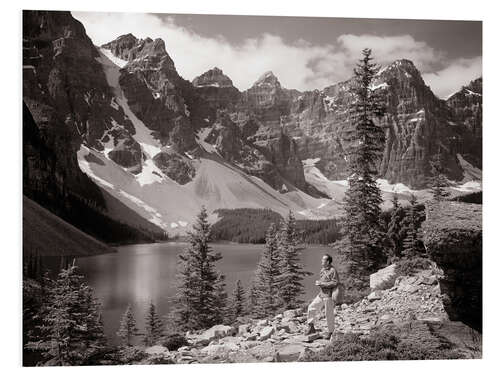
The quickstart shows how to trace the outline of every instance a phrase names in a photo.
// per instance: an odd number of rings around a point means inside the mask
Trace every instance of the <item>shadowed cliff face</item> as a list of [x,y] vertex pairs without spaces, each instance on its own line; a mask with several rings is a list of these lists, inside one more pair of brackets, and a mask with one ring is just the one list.
[[[38,125],[49,134],[48,138],[57,142],[55,149],[62,161],[73,159],[71,167],[65,168],[66,172],[72,174],[79,172],[74,154],[83,143],[95,148],[100,151],[104,150],[104,144],[110,141],[121,149],[117,152],[120,156],[114,159],[120,166],[140,168],[140,154],[136,154],[138,145],[131,136],[134,130],[132,124],[120,108],[113,104],[113,95],[99,61],[99,54],[86,34],[82,25],[72,17],[69,12],[46,12],[24,11],[23,16],[24,21],[23,38],[23,99]],[[66,132],[68,140],[59,142],[56,140]]]
[[49,205],[54,205],[69,194],[83,197],[102,207],[104,203],[96,185],[78,169],[76,152],[83,141],[93,141],[105,126],[104,119],[94,111],[89,111],[87,101],[95,105],[96,109],[104,104],[108,94],[107,86],[103,75],[94,59],[97,54],[80,23],[72,18],[69,12],[43,12],[23,11],[23,184],[23,188],[26,195]]

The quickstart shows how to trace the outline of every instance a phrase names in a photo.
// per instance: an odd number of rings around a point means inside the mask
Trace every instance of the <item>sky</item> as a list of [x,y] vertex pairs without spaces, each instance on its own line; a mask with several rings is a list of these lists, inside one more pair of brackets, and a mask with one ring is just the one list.
[[239,90],[247,90],[264,72],[272,71],[278,78],[282,86],[290,89],[307,90],[320,89],[349,78],[362,49],[366,47],[371,48],[377,64],[384,66],[400,58],[411,59],[421,72],[424,80],[438,97],[444,98],[472,80],[482,75],[482,23],[477,21],[414,20],[249,16],[125,13],[72,12],[73,16],[82,22],[89,36],[95,45],[101,45],[129,32],[139,38],[162,38],[165,42],[167,51],[173,60],[180,75],[188,81],[214,67],[221,68]]

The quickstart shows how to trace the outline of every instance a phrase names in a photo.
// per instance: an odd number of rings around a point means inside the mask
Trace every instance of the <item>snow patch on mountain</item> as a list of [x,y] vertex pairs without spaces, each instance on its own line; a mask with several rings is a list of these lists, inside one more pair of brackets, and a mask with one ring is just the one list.
[[463,192],[470,192],[481,191],[482,189],[482,182],[480,181],[469,181],[465,183],[458,186],[452,187],[452,189]]
[[[114,196],[148,220],[160,226],[172,234],[184,234],[188,228],[192,224],[203,204],[210,213],[219,208],[269,208],[283,215],[287,214],[289,210],[304,218],[334,217],[338,212],[337,207],[327,205],[331,200],[314,198],[299,190],[295,190],[280,194],[259,178],[248,175],[224,161],[201,158],[197,159],[195,179],[184,185],[180,185],[165,176],[161,178],[156,176],[158,172],[152,164],[144,163],[144,171],[136,177],[97,151],[83,146],[78,153],[78,160],[81,170],[102,186],[106,185],[108,191]],[[320,215],[313,211],[324,202]]]
[[152,159],[148,159],[143,163],[141,172],[135,176],[136,179],[141,186],[157,182],[161,182],[165,177],[163,173],[154,163]]
[[381,191],[395,193],[404,193],[413,194],[417,193],[417,190],[413,190],[411,189],[407,186],[401,183],[391,184],[385,179],[376,179],[377,183]]
[[219,154],[215,146],[207,142],[206,139],[210,133],[212,129],[210,128],[204,128],[199,131],[196,136],[197,140],[197,142],[203,149],[209,153]]
[[377,85],[370,85],[370,90],[374,91],[378,89],[388,88],[386,87],[390,86],[386,83],[388,82],[385,82],[381,83]]
[[[348,187],[348,180],[331,180],[325,176],[315,164],[320,160],[318,159],[308,159],[303,161],[305,181],[310,184],[320,191],[327,195],[332,199],[325,205],[316,206],[319,210],[331,210],[333,205],[336,205],[336,210],[341,212],[345,193]],[[401,183],[391,184],[386,179],[377,179],[377,183],[381,191],[384,202],[382,208],[388,208],[392,205],[390,202],[394,193],[408,197],[413,193],[420,199],[425,199],[430,196],[428,190],[413,190]],[[304,209],[301,214],[307,214],[311,217],[318,216],[318,212],[308,212]]]
[[121,59],[115,56],[111,51],[111,50],[103,48],[99,48],[99,51],[114,64],[118,66],[119,68],[123,68],[128,62],[128,61]]

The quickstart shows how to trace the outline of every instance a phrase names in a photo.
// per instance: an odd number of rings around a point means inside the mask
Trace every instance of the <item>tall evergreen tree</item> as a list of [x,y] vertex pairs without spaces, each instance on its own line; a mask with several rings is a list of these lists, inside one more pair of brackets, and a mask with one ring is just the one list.
[[444,163],[442,155],[439,151],[430,161],[431,171],[431,176],[429,180],[429,184],[431,188],[433,199],[437,201],[441,201],[445,199],[450,193],[445,189],[449,185],[445,174],[445,169],[443,165]]
[[280,307],[286,309],[291,309],[299,307],[303,302],[300,298],[304,291],[303,281],[305,276],[310,275],[309,272],[304,271],[299,259],[301,248],[299,242],[296,226],[296,221],[291,210],[284,221],[282,221],[280,230],[278,234],[279,266],[280,275],[278,277],[278,294],[280,301]]
[[278,277],[280,273],[279,267],[280,257],[278,246],[278,232],[275,224],[272,222],[266,234],[266,243],[259,262],[255,275],[255,281],[254,290],[256,302],[254,310],[254,316],[259,317],[265,317],[274,314],[278,310],[279,306],[278,292],[279,288],[279,281]]
[[404,218],[404,212],[401,207],[398,199],[397,194],[393,194],[392,205],[393,203],[390,220],[387,231],[387,237],[391,247],[388,256],[389,259],[394,258],[399,258],[402,253],[402,236],[401,238],[402,221]]
[[350,247],[350,260],[356,268],[351,271],[365,273],[373,268],[381,259],[382,253],[381,244],[382,234],[380,228],[380,205],[382,201],[380,190],[376,182],[380,157],[383,151],[385,135],[384,130],[375,123],[375,119],[384,115],[385,109],[382,99],[377,90],[372,90],[371,86],[377,70],[376,65],[372,63],[371,50],[365,48],[362,52],[363,56],[354,71],[354,77],[351,92],[353,99],[350,109],[350,119],[352,127],[348,135],[348,142],[352,145],[347,149],[348,167],[349,171],[348,186],[345,198],[345,228]]
[[129,303],[126,310],[122,316],[119,329],[116,334],[121,340],[122,346],[131,346],[133,337],[138,335],[138,329],[136,325],[136,321],[133,315],[132,310]]
[[223,315],[225,299],[223,291],[224,287],[224,277],[215,269],[215,263],[222,258],[221,253],[214,253],[209,245],[210,239],[210,226],[206,209],[203,207],[193,227],[193,231],[188,234],[190,246],[179,256],[178,286],[176,295],[174,299],[174,314],[177,324],[184,329],[202,329],[220,323]]
[[215,291],[215,295],[217,300],[217,304],[218,308],[214,312],[214,321],[218,323],[229,323],[230,318],[229,314],[228,303],[228,295],[226,291],[225,277],[226,276],[217,271],[217,279]]
[[405,234],[403,242],[403,256],[408,258],[409,257],[413,257],[419,254],[422,250],[420,226],[420,214],[417,210],[417,206],[416,205],[417,201],[415,196],[412,193],[409,201],[410,205],[408,211],[402,226],[402,230]]
[[145,321],[145,335],[143,341],[145,345],[150,346],[155,345],[162,335],[163,331],[163,323],[156,311],[156,307],[151,300],[148,310]]
[[242,281],[238,279],[235,286],[231,299],[230,311],[231,321],[233,322],[239,317],[243,315],[245,311],[245,294],[241,282]]
[[83,280],[83,276],[76,273],[77,267],[73,264],[60,272],[56,280],[46,280],[45,284],[48,290],[47,302],[41,307],[39,320],[41,324],[37,327],[38,336],[31,339],[25,346],[29,349],[40,351],[47,364],[54,365],[83,365],[91,363],[91,359],[97,356],[105,350],[106,342],[99,308],[99,304],[93,295],[93,291]]
[[257,269],[254,274],[250,282],[250,286],[247,292],[247,298],[246,313],[250,315],[255,316],[256,315],[257,297],[256,287],[258,278],[258,269]]

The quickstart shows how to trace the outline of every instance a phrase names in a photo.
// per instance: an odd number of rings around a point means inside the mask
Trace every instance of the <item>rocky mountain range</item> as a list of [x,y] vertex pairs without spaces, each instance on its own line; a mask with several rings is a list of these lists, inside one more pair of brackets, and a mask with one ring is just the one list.
[[[24,11],[23,16],[23,33],[24,171],[24,194],[42,204],[68,211],[57,203],[69,195],[107,216],[137,226],[138,220],[124,219],[123,211],[128,210],[155,225],[153,230],[183,231],[203,204],[210,208],[265,207],[283,213],[291,209],[300,217],[330,217],[341,212],[340,199],[324,186],[335,182],[340,189],[347,176],[345,151],[347,144],[345,135],[349,128],[350,79],[319,90],[302,92],[284,88],[272,72],[265,73],[247,90],[240,92],[220,68],[213,68],[190,82],[180,77],[162,39],[139,39],[131,34],[124,35],[99,47],[93,45],[82,24],[68,12]],[[379,90],[386,97],[387,113],[380,123],[386,130],[386,145],[380,164],[380,178],[392,184],[401,183],[412,189],[424,189],[430,171],[429,160],[438,152],[442,155],[447,177],[455,183],[481,179],[482,153],[482,78],[477,79],[445,100],[436,98],[410,60],[399,60],[379,70],[372,90]],[[123,205],[122,210],[109,210],[111,198]]]

